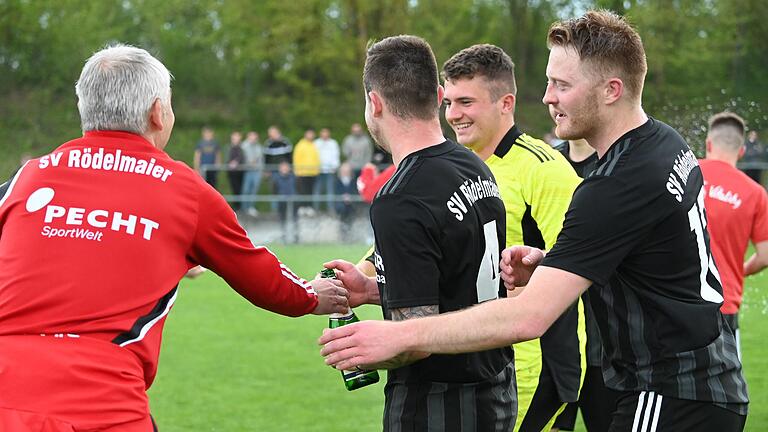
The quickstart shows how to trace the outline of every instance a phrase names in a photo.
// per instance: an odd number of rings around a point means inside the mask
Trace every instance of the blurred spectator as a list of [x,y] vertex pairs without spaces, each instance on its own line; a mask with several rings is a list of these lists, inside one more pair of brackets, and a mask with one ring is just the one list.
[[264,152],[266,164],[274,166],[269,167],[270,171],[275,172],[276,168],[275,167],[284,161],[291,161],[292,143],[287,138],[283,136],[279,128],[273,125],[268,128],[268,138],[264,144]]
[[337,141],[332,138],[328,128],[323,128],[320,132],[320,137],[315,140],[315,145],[318,151],[320,160],[320,172],[315,182],[313,193],[314,197],[314,208],[318,210],[322,194],[325,194],[325,199],[328,210],[332,210],[332,197],[334,190],[336,179],[336,171],[339,167],[340,161],[340,149]]
[[[298,195],[312,195],[316,178],[320,171],[320,159],[319,154],[314,142],[315,137],[315,133],[313,129],[307,129],[304,134],[303,138],[296,144],[293,155],[293,163],[294,173],[296,177],[296,186]],[[314,209],[310,207],[311,203],[307,201],[300,201],[298,211],[300,215],[314,215]]]
[[298,242],[298,236],[296,224],[297,208],[295,202],[290,201],[296,193],[296,184],[295,177],[291,170],[291,165],[287,160],[283,160],[279,165],[277,173],[272,176],[276,194],[283,199],[277,203],[277,207],[283,235],[283,240],[285,243],[294,242]]
[[351,125],[351,133],[344,138],[342,145],[342,151],[347,161],[354,172],[354,177],[357,178],[360,174],[360,172],[365,164],[371,162],[373,147],[371,140],[358,123]]
[[[287,138],[283,136],[279,128],[273,125],[268,128],[268,137],[264,144],[264,153],[267,172],[270,177],[276,176],[278,170],[276,167],[283,161],[291,163],[292,144]],[[272,194],[278,194],[274,180],[272,178]],[[274,201],[271,204],[272,211],[275,211],[277,207]]]
[[[261,184],[262,172],[264,168],[264,158],[262,145],[259,141],[258,133],[254,131],[249,131],[245,141],[241,144],[245,157],[245,164],[247,168],[243,176],[242,195],[257,195]],[[242,209],[245,209],[248,214],[255,217],[258,213],[254,206],[253,199],[247,199],[242,202]]]
[[[764,155],[765,157],[764,149],[758,138],[758,134],[756,130],[750,130],[747,139],[745,142],[745,152],[741,162],[752,163],[761,163],[765,161]],[[762,175],[762,168],[748,166],[747,168],[743,169],[744,173],[757,183],[762,185],[761,179]]]
[[218,171],[212,167],[221,163],[221,154],[219,145],[214,136],[214,131],[209,127],[204,127],[201,132],[202,137],[197,143],[194,155],[194,169],[201,173],[208,184],[215,188],[217,187],[217,179]]
[[[245,156],[241,146],[242,136],[239,131],[233,131],[230,136],[230,145],[228,153],[227,163],[228,167],[227,176],[228,177],[232,194],[237,196],[241,196],[244,172],[241,170],[242,166],[245,162]],[[234,209],[242,209],[242,205],[241,202],[236,202],[231,204]]]
[[353,172],[349,163],[345,162],[339,167],[335,193],[341,196],[340,200],[336,202],[336,211],[339,217],[340,223],[340,234],[342,242],[348,241],[351,228],[351,224],[355,213],[355,202],[352,198],[358,194],[355,178],[353,178]]

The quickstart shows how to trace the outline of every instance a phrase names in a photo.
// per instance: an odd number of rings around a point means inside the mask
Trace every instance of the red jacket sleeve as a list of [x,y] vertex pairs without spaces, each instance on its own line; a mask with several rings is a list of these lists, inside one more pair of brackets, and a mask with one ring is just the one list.
[[265,247],[255,247],[248,237],[245,231],[238,223],[234,212],[220,195],[212,188],[206,185],[201,187],[197,228],[189,254],[190,260],[212,270],[220,276],[237,292],[256,306],[287,316],[300,316],[312,312],[318,303],[316,294],[307,281],[299,277],[277,259],[275,255]]

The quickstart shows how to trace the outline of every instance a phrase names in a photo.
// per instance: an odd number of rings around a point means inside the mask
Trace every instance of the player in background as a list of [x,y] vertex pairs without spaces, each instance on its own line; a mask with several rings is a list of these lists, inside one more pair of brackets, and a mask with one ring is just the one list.
[[[712,253],[722,280],[724,301],[721,311],[735,333],[738,350],[741,357],[738,314],[742,300],[744,285],[744,277],[761,272],[768,264],[768,195],[763,187],[736,168],[737,161],[744,153],[745,123],[741,117],[731,112],[723,112],[710,117],[706,144],[706,158],[700,161],[705,183],[705,201]],[[755,251],[745,262],[744,259],[749,241],[754,245]]]
[[525,287],[519,296],[485,303],[456,313],[399,322],[365,321],[325,332],[319,340],[326,363],[345,370],[360,365],[373,366],[402,352],[461,353],[537,338],[588,288],[604,347],[603,374],[606,386],[621,392],[609,431],[742,431],[746,422],[748,395],[732,331],[721,314],[722,290],[710,251],[704,207],[703,179],[696,158],[681,136],[669,126],[646,115],[640,103],[647,65],[640,35],[621,17],[608,11],[588,11],[583,17],[553,23],[548,35],[550,52],[547,70],[548,85],[543,99],[556,123],[556,134],[563,139],[585,138],[599,155],[598,167],[578,186],[556,245],[547,253],[529,246],[514,246],[502,252],[502,274],[507,288]]
[[171,103],[171,75],[162,63],[142,49],[116,44],[94,54],[86,63],[75,87],[84,136],[63,144],[48,155],[28,161],[0,191],[0,431],[85,432],[146,432],[155,430],[146,392],[156,376],[163,325],[178,293],[179,280],[199,264],[222,276],[230,286],[254,305],[288,316],[344,311],[347,307],[346,290],[329,280],[307,282],[294,274],[264,247],[254,247],[221,195],[185,164],[171,159],[165,152],[175,120]]
[[[363,303],[381,304],[385,320],[404,321],[423,316],[443,314],[506,295],[498,270],[498,252],[504,243],[504,206],[492,173],[472,151],[444,138],[440,127],[439,110],[443,94],[433,53],[425,40],[412,36],[396,36],[374,43],[368,50],[363,77],[366,94],[366,123],[376,143],[391,155],[397,168],[390,180],[379,191],[370,209],[375,239],[374,262],[377,276],[368,277],[347,261],[332,261],[325,266],[337,269],[337,276],[356,296],[350,299],[351,307]],[[445,431],[508,432],[513,426],[517,409],[511,348],[507,346],[460,355],[430,355],[426,353],[408,353],[375,366],[387,369],[383,431]]]
[[[522,132],[515,124],[516,86],[513,61],[501,48],[486,43],[469,47],[455,54],[443,65],[445,118],[454,130],[459,143],[473,150],[490,168],[497,180],[505,206],[508,245],[523,244],[543,249],[551,248],[558,236],[574,190],[580,181],[564,157],[546,143]],[[576,402],[581,381],[580,342],[585,342],[583,323],[579,334],[579,305],[574,304],[538,339],[516,344],[514,348],[519,408],[515,430],[534,432],[550,429],[556,415],[567,402]]]

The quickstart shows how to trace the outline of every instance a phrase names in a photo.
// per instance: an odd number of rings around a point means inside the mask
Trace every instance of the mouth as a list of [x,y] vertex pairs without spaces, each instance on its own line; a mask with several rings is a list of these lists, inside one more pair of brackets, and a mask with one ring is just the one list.
[[464,122],[460,123],[452,123],[451,125],[456,132],[459,132],[467,129],[472,126],[473,122]]
[[555,111],[554,110],[551,112],[551,116],[556,123],[560,123],[561,122],[567,118],[567,115],[561,112]]

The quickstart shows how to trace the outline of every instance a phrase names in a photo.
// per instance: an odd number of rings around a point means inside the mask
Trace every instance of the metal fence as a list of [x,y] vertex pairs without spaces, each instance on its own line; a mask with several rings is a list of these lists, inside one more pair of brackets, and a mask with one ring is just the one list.
[[[272,193],[264,193],[244,195],[232,194],[228,182],[221,175],[216,186],[225,199],[236,211],[240,224],[244,227],[255,244],[283,243],[287,244],[302,243],[373,243],[373,235],[369,220],[369,204],[358,195],[332,194],[277,195]],[[209,170],[225,173],[234,169],[226,165],[209,165],[201,167],[201,174],[204,178]],[[269,178],[263,178],[261,189],[272,190]],[[267,166],[261,172],[271,172],[278,166]],[[248,167],[239,167],[235,170],[246,171],[253,169]],[[255,212],[250,211],[250,203],[254,204]],[[244,208],[242,204],[247,204],[249,208]]]

